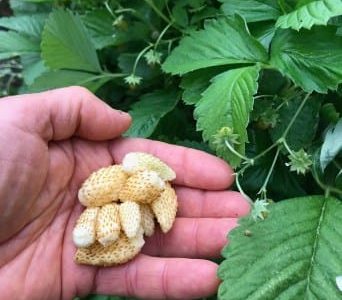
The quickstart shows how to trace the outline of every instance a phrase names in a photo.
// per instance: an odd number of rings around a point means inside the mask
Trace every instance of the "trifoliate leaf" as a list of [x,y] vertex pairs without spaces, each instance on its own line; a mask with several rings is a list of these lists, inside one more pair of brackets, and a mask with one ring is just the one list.
[[326,25],[329,19],[342,14],[342,0],[322,0],[320,1],[310,1],[305,5],[301,6],[294,11],[285,15],[279,17],[276,23],[276,26],[282,28],[291,28],[297,30],[301,28],[305,28],[310,29],[314,25]]
[[17,33],[26,35],[34,38],[39,41],[41,39],[41,35],[47,15],[45,14],[36,14],[32,16],[24,15],[25,16],[5,17],[0,18],[0,26],[10,30],[16,31]]
[[56,10],[52,12],[47,20],[42,36],[42,56],[46,64],[53,69],[63,69],[61,68],[80,70],[92,72],[101,72],[101,69],[95,48],[93,45],[89,35],[79,16],[69,11],[60,10]]
[[290,162],[285,164],[290,167],[290,171],[294,171],[298,174],[303,174],[303,175],[309,171],[312,164],[311,156],[306,153],[303,149],[298,150],[300,151],[292,152],[288,157],[290,161]]
[[334,90],[342,80],[342,64],[337,63],[342,61],[342,37],[335,36],[336,28],[332,26],[327,27],[314,27],[309,31],[304,29],[299,32],[292,30],[278,30],[272,41],[271,48],[271,65],[277,68],[285,75],[291,78],[295,84],[299,86],[308,92],[316,91],[322,93],[326,93],[328,89]]
[[245,144],[248,140],[246,128],[249,121],[249,114],[253,107],[253,96],[257,90],[257,82],[259,71],[259,66],[248,67],[233,69],[220,74],[213,78],[210,86],[203,92],[201,100],[197,103],[195,111],[195,117],[197,120],[197,129],[203,131],[203,137],[205,141],[209,141],[211,147],[217,151],[218,155],[226,159],[235,167],[240,163],[240,159],[236,155],[231,153],[228,149],[221,148],[217,148],[214,143],[215,137],[222,127],[228,127],[232,128],[234,133],[239,135],[238,145],[235,145],[235,150],[244,155],[245,148]]
[[264,62],[268,60],[268,56],[265,50],[261,44],[249,34],[244,21],[240,16],[235,16],[208,21],[205,25],[203,30],[193,32],[188,36],[182,39],[179,46],[173,50],[171,54],[166,60],[162,67],[164,71],[174,74],[184,74],[195,70],[212,66],[231,64],[248,64],[256,62]]
[[149,137],[153,132],[157,126],[161,118],[173,109],[177,103],[179,98],[175,90],[160,90],[147,94],[143,95],[140,100],[133,105],[129,113],[132,116],[133,122],[131,126],[125,135],[133,137]]
[[115,38],[114,29],[112,23],[113,22],[112,17],[107,10],[103,9],[94,10],[89,12],[81,18],[84,24],[88,30],[92,41],[96,49],[101,49],[107,46],[114,44]]
[[326,133],[320,154],[320,164],[323,171],[326,167],[335,157],[342,149],[342,119],[340,119],[338,123],[334,126],[330,126],[329,130]]
[[239,14],[245,18],[249,22],[253,22],[267,20],[273,20],[278,18],[282,13],[281,9],[279,5],[279,1],[269,0],[219,0],[222,4],[221,9],[226,15],[230,15]]
[[[270,214],[264,221],[256,222],[250,218],[240,220],[240,225],[229,234],[229,245],[224,248],[223,255],[226,259],[220,265],[218,275],[224,281],[220,284],[218,295],[220,299],[247,299],[254,300],[277,299],[323,299],[336,300],[341,299],[341,293],[336,284],[336,277],[342,274],[342,202],[332,197],[326,198],[322,196],[311,196],[307,197],[296,198],[269,205]],[[250,233],[247,237],[245,233],[247,229]]]
[[32,53],[36,53],[40,51],[40,46],[38,42],[28,37],[23,36],[16,32],[12,31],[0,31],[0,60],[5,59],[24,54]]

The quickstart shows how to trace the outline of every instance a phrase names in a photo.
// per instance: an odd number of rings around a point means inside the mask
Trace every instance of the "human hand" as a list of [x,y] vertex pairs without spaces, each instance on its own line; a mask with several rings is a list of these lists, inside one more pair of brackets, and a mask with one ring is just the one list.
[[[126,114],[112,109],[83,88],[72,87],[42,93],[4,98],[0,100],[0,292],[1,299],[71,299],[75,296],[83,296],[91,293],[127,295],[150,299],[193,299],[214,293],[219,283],[216,277],[217,264],[205,259],[218,257],[226,239],[226,233],[236,225],[237,218],[248,213],[249,207],[240,194],[230,191],[222,191],[233,182],[232,170],[221,160],[199,151],[143,139],[126,139],[116,138],[130,126],[130,117]],[[72,259],[76,250],[72,240],[72,230],[82,209],[77,199],[77,192],[81,184],[91,172],[101,167],[120,162],[125,154],[133,151],[149,152],[159,157],[172,167],[178,175],[175,183],[178,196],[179,208],[174,226],[168,234],[164,235],[159,232],[147,240],[142,252],[133,261],[117,267],[99,268],[75,264]]]

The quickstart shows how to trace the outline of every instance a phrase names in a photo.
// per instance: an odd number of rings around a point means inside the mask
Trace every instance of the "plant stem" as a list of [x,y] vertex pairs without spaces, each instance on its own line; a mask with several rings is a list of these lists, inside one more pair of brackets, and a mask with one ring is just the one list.
[[273,144],[269,147],[257,155],[250,160],[253,160],[254,161],[260,158],[277,146],[278,146],[278,143],[275,143]]
[[285,139],[289,131],[293,125],[296,119],[306,103],[306,102],[311,94],[312,93],[308,93],[305,97],[292,118],[289,124],[285,130],[282,136],[283,139]]
[[135,76],[136,68],[141,58],[149,49],[153,47],[152,43],[151,45],[149,45],[142,50],[141,50],[136,59],[133,67],[132,74],[134,74]]
[[154,11],[157,15],[167,23],[169,24],[179,31],[182,32],[182,30],[175,25],[172,20],[171,20],[159,10],[159,8],[154,4],[153,0],[144,0]]
[[123,8],[115,10],[115,13],[120,14],[126,12],[130,12],[134,14],[135,14],[138,12],[134,9],[130,8]]
[[77,83],[81,85],[95,80],[109,77],[110,78],[117,78],[126,76],[128,74],[118,73],[101,73],[103,74],[92,76],[94,77],[89,77],[89,78]]
[[266,191],[267,186],[274,169],[275,165],[279,155],[281,147],[278,147],[277,151],[274,158],[271,166],[269,170],[266,178],[263,184],[258,193],[258,194],[263,193],[267,192]]
[[245,193],[240,184],[239,177],[242,174],[238,172],[237,174],[236,172],[236,176],[235,181],[237,187],[239,191],[242,195],[249,203],[252,207],[254,204],[252,200],[251,200],[249,196]]
[[225,139],[225,144],[230,151],[235,155],[242,159],[242,160],[246,161],[250,164],[252,164],[251,159],[250,159],[245,156],[244,156],[235,150],[233,146],[226,140]]
[[255,96],[254,99],[265,98],[272,98],[276,96],[274,95],[257,95],[259,96]]
[[154,3],[153,0],[144,0],[155,12],[156,14],[166,22],[169,23],[171,23],[171,20],[167,19],[169,18],[165,16],[158,8]]
[[172,25],[172,23],[169,23],[162,31],[159,36],[155,43],[154,48],[154,50],[155,52],[162,38],[167,31]]
[[285,139],[281,139],[282,143],[285,147],[286,149],[289,153],[289,154],[293,156],[294,154],[292,150],[290,148]]
[[108,1],[105,1],[104,3],[105,7],[109,13],[110,13],[113,18],[116,18],[116,16],[111,8],[108,3]]

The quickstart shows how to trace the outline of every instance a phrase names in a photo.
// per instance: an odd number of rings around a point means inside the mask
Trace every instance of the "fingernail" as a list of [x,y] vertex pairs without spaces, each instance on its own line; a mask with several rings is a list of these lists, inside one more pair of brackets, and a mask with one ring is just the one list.
[[121,110],[116,110],[118,111],[120,115],[126,116],[130,116],[129,113],[125,112]]

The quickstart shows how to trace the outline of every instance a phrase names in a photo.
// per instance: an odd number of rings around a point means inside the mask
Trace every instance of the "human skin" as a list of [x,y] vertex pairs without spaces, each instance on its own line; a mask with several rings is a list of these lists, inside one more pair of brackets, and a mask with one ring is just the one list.
[[[131,119],[128,114],[114,110],[82,87],[71,87],[37,94],[23,95],[0,99],[0,294],[2,299],[68,299],[93,293],[132,296],[148,299],[190,299],[207,296],[215,292],[219,283],[216,275],[217,265],[208,259],[219,257],[220,251],[226,242],[226,235],[237,224],[237,218],[248,213],[250,207],[238,192],[225,190],[233,183],[232,169],[220,159],[199,151],[143,139],[126,139],[118,137],[130,126]],[[158,232],[147,240],[141,254],[129,263],[115,267],[101,268],[76,264],[73,259],[76,249],[72,241],[72,229],[83,208],[77,200],[77,192],[82,182],[95,170],[101,167],[120,162],[125,154],[133,151],[144,151],[158,156],[176,171],[177,178],[174,182],[178,197],[179,207],[175,223],[171,231],[165,235]]]

